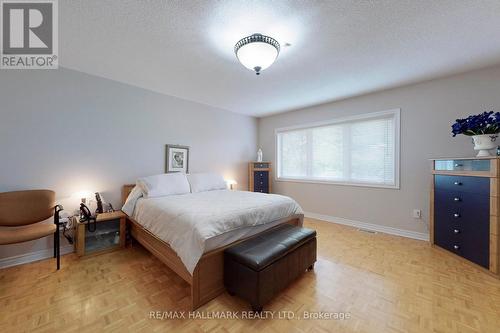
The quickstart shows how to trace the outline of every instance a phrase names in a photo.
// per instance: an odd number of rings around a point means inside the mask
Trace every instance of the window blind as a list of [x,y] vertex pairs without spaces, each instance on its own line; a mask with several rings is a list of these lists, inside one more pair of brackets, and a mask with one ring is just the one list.
[[397,124],[399,117],[399,112],[385,112],[342,121],[293,129],[277,130],[277,149],[278,179],[290,179],[362,184],[368,184],[390,186],[397,186],[396,140],[399,140],[399,128]]

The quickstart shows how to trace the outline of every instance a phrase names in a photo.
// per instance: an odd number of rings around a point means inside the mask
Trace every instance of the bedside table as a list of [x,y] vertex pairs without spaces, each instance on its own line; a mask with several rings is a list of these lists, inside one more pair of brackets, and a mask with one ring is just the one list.
[[78,256],[83,256],[99,254],[125,247],[126,219],[126,215],[120,211],[114,211],[116,212],[102,213],[97,215],[96,222],[97,227],[94,232],[89,232],[87,228],[87,222],[80,222],[78,218],[76,218],[76,252]]

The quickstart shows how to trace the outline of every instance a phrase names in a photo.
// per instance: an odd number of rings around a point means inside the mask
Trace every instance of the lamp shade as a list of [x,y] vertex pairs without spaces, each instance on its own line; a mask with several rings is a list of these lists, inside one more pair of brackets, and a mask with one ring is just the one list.
[[255,71],[258,76],[261,71],[272,65],[276,59],[279,53],[280,47],[279,43],[271,37],[260,34],[254,34],[241,39],[235,46],[235,54],[242,65],[251,70]]
[[232,179],[228,180],[226,180],[226,183],[227,185],[231,190],[234,189],[234,186],[237,185],[237,181]]

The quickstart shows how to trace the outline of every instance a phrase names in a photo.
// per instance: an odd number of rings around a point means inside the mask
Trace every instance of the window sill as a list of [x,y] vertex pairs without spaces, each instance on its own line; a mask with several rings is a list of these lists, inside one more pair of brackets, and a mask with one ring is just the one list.
[[335,185],[348,186],[363,187],[376,188],[389,189],[400,190],[399,184],[393,185],[378,184],[368,183],[357,183],[347,182],[333,181],[317,179],[309,179],[289,178],[285,178],[281,177],[279,178],[275,178],[275,181],[280,182],[286,182],[305,183],[318,184]]

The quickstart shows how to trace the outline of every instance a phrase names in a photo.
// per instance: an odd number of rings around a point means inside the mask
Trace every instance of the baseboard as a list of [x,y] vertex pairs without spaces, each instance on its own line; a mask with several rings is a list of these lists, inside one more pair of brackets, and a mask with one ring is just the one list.
[[[49,258],[53,258],[53,248],[41,250],[7,258],[0,259],[0,269],[14,266],[18,265],[32,262]],[[60,254],[62,255],[74,252],[74,245],[67,245],[60,248]]]
[[425,241],[429,241],[429,234],[412,231],[379,225],[358,221],[337,217],[308,212],[304,212],[305,217],[321,220],[328,222],[351,226],[353,227],[365,229],[378,232],[410,238]]

